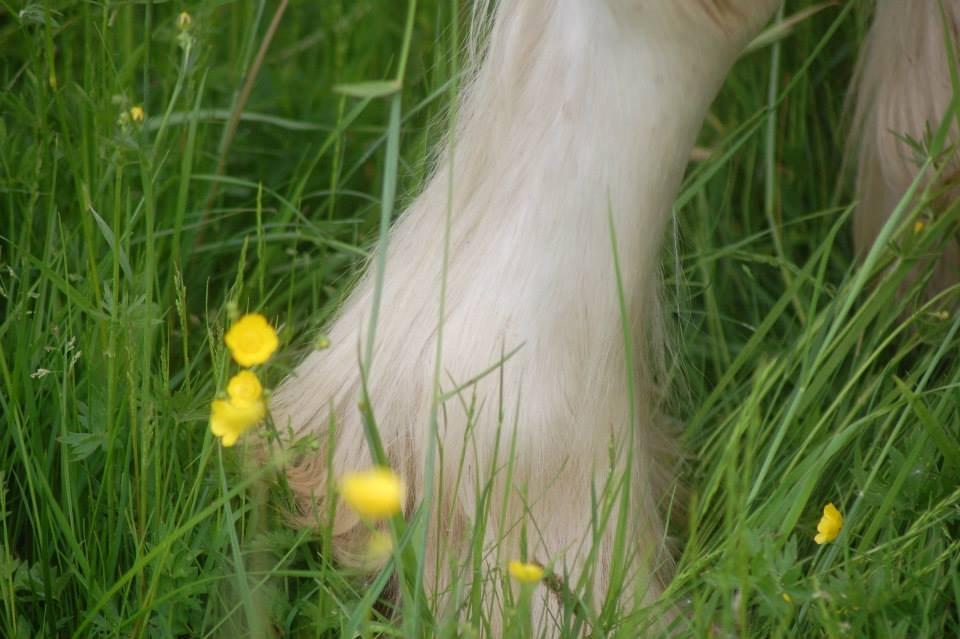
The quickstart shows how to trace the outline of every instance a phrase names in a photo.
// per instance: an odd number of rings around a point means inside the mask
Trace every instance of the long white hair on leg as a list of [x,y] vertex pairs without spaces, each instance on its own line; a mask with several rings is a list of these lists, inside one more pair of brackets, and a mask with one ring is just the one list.
[[[658,416],[664,343],[658,288],[658,247],[691,150],[707,109],[737,54],[774,11],[778,0],[501,0],[494,9],[479,67],[460,101],[457,125],[426,187],[392,229],[372,366],[366,384],[389,460],[410,486],[408,512],[416,508],[423,495],[425,457],[434,431],[440,452],[429,544],[428,589],[443,593],[481,518],[487,569],[521,554],[551,565],[572,589],[583,578],[591,582],[580,589],[590,605],[597,604],[616,570],[636,583],[635,598],[650,602],[660,591],[671,560],[658,554],[665,534],[660,502],[670,483],[671,440]],[[348,563],[367,537],[367,529],[350,510],[337,505],[332,522],[326,522],[328,478],[372,464],[356,404],[361,394],[357,346],[365,341],[375,281],[369,272],[353,291],[327,331],[331,347],[310,354],[273,395],[272,412],[280,430],[317,435],[322,446],[287,469],[288,482],[300,501],[304,525],[331,525],[337,559]],[[435,431],[430,424],[441,277],[447,286],[443,331],[441,391],[446,394]],[[628,491],[625,499],[613,497],[606,526],[599,525],[595,492],[612,485]],[[620,273],[632,344],[625,344],[616,271]],[[443,269],[444,227],[450,211],[449,261]],[[614,551],[616,528],[622,530],[625,550]],[[555,603],[540,607],[541,614],[556,613]],[[611,226],[620,261],[613,260]]]
[[[916,178],[922,161],[912,143],[920,143],[940,126],[954,97],[951,75],[950,58],[960,55],[955,47],[960,33],[960,0],[878,0],[874,19],[859,62],[852,139],[857,155],[856,193],[858,205],[854,215],[854,238],[857,252],[862,255],[868,251],[887,220]],[[932,294],[960,280],[960,249],[955,239],[945,239],[927,291]],[[940,203],[955,201],[958,195],[955,184],[960,166],[957,161],[955,146],[960,140],[954,125],[946,147],[948,155],[940,159],[939,183],[932,186],[946,196]],[[914,279],[920,275],[923,265],[919,265]],[[953,56],[947,47],[954,47]]]

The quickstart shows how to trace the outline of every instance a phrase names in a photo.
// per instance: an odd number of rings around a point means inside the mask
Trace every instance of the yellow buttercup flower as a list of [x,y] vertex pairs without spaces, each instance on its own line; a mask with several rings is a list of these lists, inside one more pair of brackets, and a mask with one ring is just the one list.
[[249,402],[254,402],[260,400],[262,396],[262,387],[259,380],[255,374],[248,370],[244,370],[233,376],[228,383],[227,388],[227,392],[231,400],[236,403]]
[[522,583],[527,584],[534,584],[539,582],[544,577],[544,571],[542,567],[534,563],[526,563],[514,560],[509,562],[508,567],[509,572],[513,578]]
[[350,556],[349,561],[352,566],[362,571],[373,572],[380,570],[392,556],[394,549],[393,539],[390,533],[384,530],[371,530],[366,543],[360,551]]
[[144,109],[140,106],[133,106],[129,111],[129,116],[130,120],[136,123],[142,123],[145,118],[145,113]]
[[225,342],[230,350],[234,360],[242,366],[247,367],[263,363],[268,360],[278,346],[278,338],[276,332],[263,315],[257,314],[247,314],[240,318],[225,335]]
[[815,542],[820,545],[833,541],[839,534],[843,526],[843,516],[832,502],[826,505],[823,510],[823,514],[817,526],[818,533],[815,537]]
[[925,230],[926,226],[926,222],[923,220],[918,220],[914,223],[913,230],[915,234],[920,234]]
[[404,485],[398,475],[388,468],[379,467],[364,472],[348,473],[341,477],[339,484],[340,493],[344,501],[361,516],[371,520],[379,520],[388,518],[401,511],[405,493]]
[[371,535],[367,545],[366,554],[366,558],[372,565],[379,565],[385,563],[387,559],[391,556],[394,547],[392,538],[390,534],[384,531],[375,531]]
[[254,426],[263,419],[266,413],[265,403],[261,399],[251,400],[231,400],[214,400],[211,405],[210,426],[211,432],[216,436],[221,438],[221,444],[225,447],[230,447],[234,445],[241,435]]
[[177,20],[177,27],[182,31],[188,29],[192,24],[192,17],[188,12],[184,11],[178,15]]

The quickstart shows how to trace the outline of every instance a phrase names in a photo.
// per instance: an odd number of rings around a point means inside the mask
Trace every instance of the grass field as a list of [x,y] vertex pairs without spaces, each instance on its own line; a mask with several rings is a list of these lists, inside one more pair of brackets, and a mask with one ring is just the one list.
[[[3,2],[0,18],[0,612],[2,637],[474,636],[482,620],[467,608],[459,626],[446,611],[403,596],[394,615],[374,584],[332,566],[314,537],[283,524],[284,490],[267,483],[271,474],[243,462],[242,448],[222,449],[207,429],[210,403],[233,370],[222,338],[230,305],[266,313],[281,329],[282,348],[262,374],[274,386],[314,341],[376,238],[382,210],[401,210],[429,170],[429,151],[445,130],[441,118],[454,96],[466,0],[421,0],[415,7],[388,0],[265,2],[62,2]],[[960,637],[960,321],[953,291],[927,304],[915,285],[898,291],[915,262],[956,224],[957,206],[910,232],[930,212],[923,206],[899,210],[904,239],[877,246],[861,268],[851,259],[849,178],[843,174],[846,90],[869,17],[869,4],[833,5],[758,43],[736,66],[707,122],[683,187],[663,262],[676,344],[674,417],[684,426],[688,512],[672,531],[682,558],[666,598],[691,618],[690,636],[795,637]],[[625,607],[594,630],[597,636],[636,637],[659,612]],[[836,541],[818,547],[813,540],[822,508],[832,501],[846,522]],[[506,633],[524,637],[522,615],[514,609]],[[789,1],[787,18],[809,5]],[[395,85],[355,83],[398,79]]]

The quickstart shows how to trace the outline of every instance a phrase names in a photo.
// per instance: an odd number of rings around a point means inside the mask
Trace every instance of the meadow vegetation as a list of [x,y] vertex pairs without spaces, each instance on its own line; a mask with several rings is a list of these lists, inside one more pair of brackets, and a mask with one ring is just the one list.
[[[274,387],[317,338],[374,245],[383,213],[398,213],[424,180],[464,69],[463,43],[470,3],[465,0],[341,0],[278,2],[3,2],[0,21],[0,637],[341,637],[474,637],[487,621],[468,591],[455,609],[406,593],[392,599],[391,573],[355,575],[330,562],[323,535],[286,526],[288,497],[272,466],[253,463],[238,446],[224,449],[209,430],[211,401],[237,370],[222,339],[235,312],[260,311],[279,329],[281,349],[258,371],[265,387]],[[919,205],[902,207],[863,264],[853,259],[850,237],[851,194],[844,160],[846,91],[869,18],[869,2],[834,4],[767,34],[740,60],[711,111],[677,203],[662,270],[674,331],[672,414],[687,451],[670,535],[680,563],[665,600],[683,610],[688,636],[799,637],[960,637],[960,322],[954,289],[928,300],[909,271],[956,229],[960,206],[931,213],[937,195],[917,186]],[[623,604],[594,618],[594,636],[638,637],[664,613]],[[829,501],[843,514],[843,528],[829,544],[814,543],[822,510]],[[918,161],[937,171],[945,127],[916,142]],[[524,587],[506,605],[509,636],[526,636]],[[788,1],[786,20],[812,5]]]

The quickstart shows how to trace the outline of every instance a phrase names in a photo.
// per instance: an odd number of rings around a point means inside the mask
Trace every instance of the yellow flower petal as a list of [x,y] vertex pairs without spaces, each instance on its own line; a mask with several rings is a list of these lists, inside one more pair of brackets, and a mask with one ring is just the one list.
[[227,388],[227,392],[231,400],[235,402],[253,402],[261,399],[262,395],[262,387],[256,375],[250,371],[244,370],[232,377],[228,383]]
[[544,577],[544,571],[542,567],[534,563],[526,563],[514,560],[509,562],[508,569],[512,577],[518,581],[525,584],[532,584],[537,583]]
[[279,343],[276,332],[263,315],[257,314],[248,314],[240,318],[225,335],[225,342],[230,350],[234,360],[242,366],[248,367],[266,362],[277,348]]
[[178,15],[177,20],[177,26],[181,31],[189,28],[192,23],[192,17],[188,12],[184,11]]
[[145,113],[144,109],[140,106],[135,106],[130,109],[129,114],[130,120],[137,123],[142,123],[145,118]]
[[235,432],[229,432],[222,435],[221,440],[221,445],[226,448],[232,447],[235,444],[239,437],[239,433]]
[[843,526],[843,516],[832,502],[826,505],[823,510],[823,514],[817,526],[818,533],[813,540],[818,544],[823,544],[833,541],[839,534]]
[[216,436],[221,438],[221,444],[225,447],[230,447],[234,445],[241,435],[261,421],[265,415],[266,409],[263,400],[251,401],[214,400],[211,405],[210,426],[211,432]]
[[401,479],[391,469],[380,467],[366,471],[346,474],[340,479],[339,487],[342,498],[350,507],[363,517],[373,520],[377,520],[389,518],[401,510],[405,492]]

